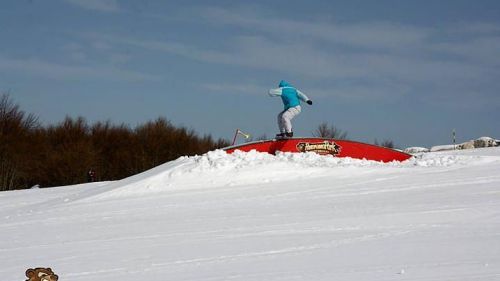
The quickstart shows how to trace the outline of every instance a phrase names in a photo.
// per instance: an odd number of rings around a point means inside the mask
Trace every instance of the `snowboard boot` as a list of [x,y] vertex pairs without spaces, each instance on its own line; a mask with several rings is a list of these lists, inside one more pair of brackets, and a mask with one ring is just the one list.
[[293,132],[288,132],[284,134],[286,135],[285,136],[288,138],[292,138],[293,136]]
[[278,133],[280,134],[276,134],[276,139],[280,139],[284,138],[286,134],[284,133]]

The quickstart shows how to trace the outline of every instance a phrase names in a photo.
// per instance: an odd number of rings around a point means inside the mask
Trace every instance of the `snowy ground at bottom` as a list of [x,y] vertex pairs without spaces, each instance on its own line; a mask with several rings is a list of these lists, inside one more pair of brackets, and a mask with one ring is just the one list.
[[406,162],[385,164],[367,161],[318,156],[314,154],[282,154],[275,156],[258,153],[237,153],[229,156],[220,150],[196,157],[184,157],[122,181],[0,193],[0,275],[5,280],[25,280],[24,271],[31,267],[51,267],[59,276],[59,280],[266,280],[437,280],[500,280],[500,148],[428,153]]

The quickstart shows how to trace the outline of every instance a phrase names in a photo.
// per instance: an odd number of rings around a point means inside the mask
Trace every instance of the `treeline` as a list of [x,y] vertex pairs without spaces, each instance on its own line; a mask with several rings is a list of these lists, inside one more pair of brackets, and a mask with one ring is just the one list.
[[42,126],[34,114],[27,114],[14,104],[8,95],[2,95],[0,99],[0,190],[26,189],[37,185],[44,187],[78,184],[88,181],[88,173],[91,169],[96,172],[92,179],[100,181],[123,179],[184,155],[202,154],[208,151],[227,146],[229,141],[221,139],[215,140],[209,135],[200,137],[194,130],[175,126],[165,118],[159,118],[133,128],[125,125],[114,125],[109,122],[98,122],[90,125],[83,117],[75,118],[68,117],[63,121],[55,125]]

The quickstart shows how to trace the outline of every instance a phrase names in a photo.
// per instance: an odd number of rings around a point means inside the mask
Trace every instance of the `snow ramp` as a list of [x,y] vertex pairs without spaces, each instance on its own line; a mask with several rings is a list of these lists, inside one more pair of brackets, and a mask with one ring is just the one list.
[[327,177],[332,177],[338,179],[357,178],[371,174],[398,173],[405,169],[445,166],[451,167],[457,165],[462,166],[473,162],[475,157],[446,154],[432,154],[422,155],[404,162],[395,162],[386,163],[348,158],[338,158],[331,156],[324,156],[313,153],[279,153],[275,155],[254,151],[246,152],[236,151],[230,155],[221,150],[215,150],[200,156],[182,157],[154,168],[145,172],[86,191],[66,201],[110,199],[117,198],[143,196],[155,196],[181,190],[195,190],[200,191],[219,188],[234,188],[240,186],[260,186],[268,184],[276,184]]

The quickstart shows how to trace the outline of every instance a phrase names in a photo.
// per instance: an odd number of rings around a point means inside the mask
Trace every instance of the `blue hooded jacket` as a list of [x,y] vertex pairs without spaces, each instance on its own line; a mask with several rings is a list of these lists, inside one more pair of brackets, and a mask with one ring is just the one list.
[[279,84],[279,89],[272,89],[269,91],[269,95],[274,96],[281,96],[284,106],[284,111],[292,107],[300,106],[300,100],[305,102],[310,99],[304,94],[298,90],[285,80],[281,80]]

